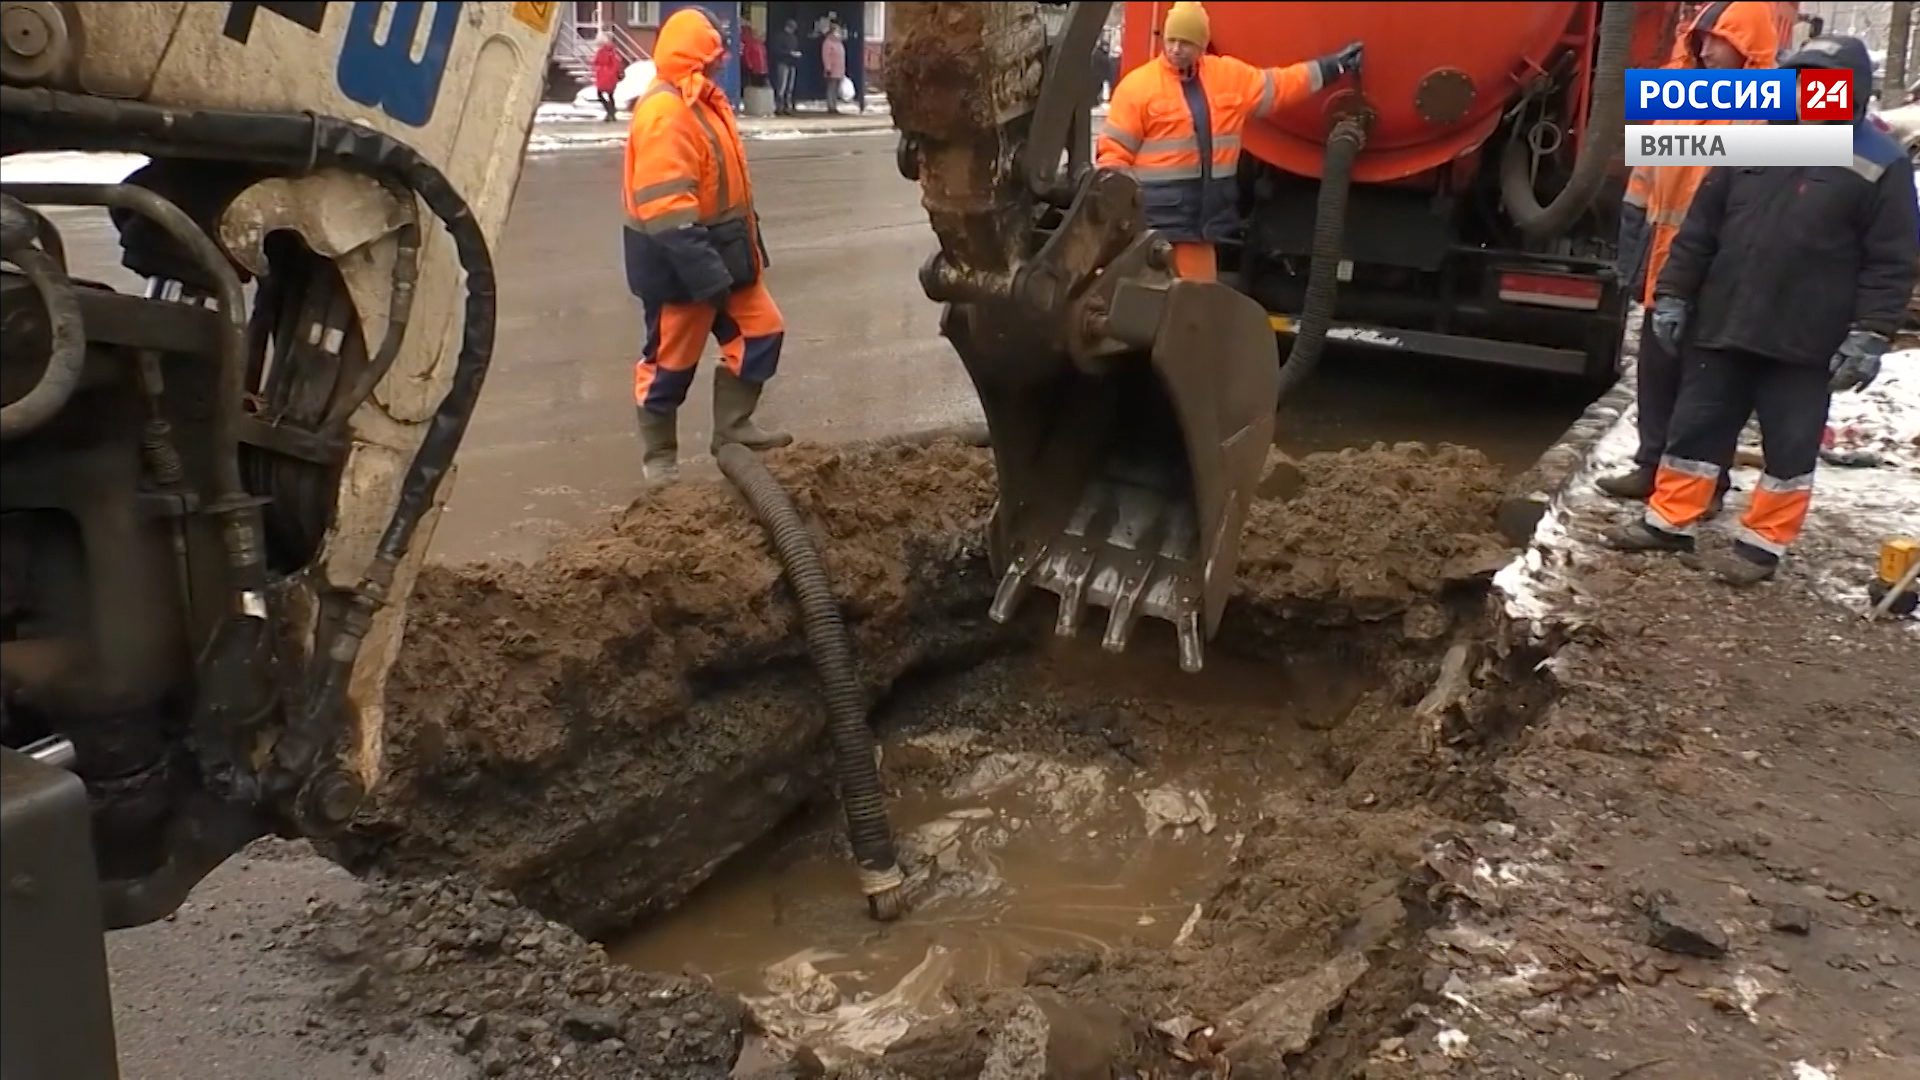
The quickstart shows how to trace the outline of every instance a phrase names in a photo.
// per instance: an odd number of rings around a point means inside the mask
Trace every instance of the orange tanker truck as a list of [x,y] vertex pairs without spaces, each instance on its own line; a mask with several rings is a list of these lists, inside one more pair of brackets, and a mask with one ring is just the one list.
[[[1603,383],[1614,379],[1627,304],[1614,251],[1625,172],[1620,155],[1626,67],[1663,67],[1676,56],[1684,27],[1702,4],[1521,1],[1517,2],[1217,3],[1210,5],[1213,48],[1265,68],[1293,63],[1365,42],[1363,75],[1244,130],[1240,180],[1245,229],[1240,245],[1221,249],[1222,276],[1261,303],[1280,333],[1297,338],[1287,366],[1310,370],[1326,340],[1572,375]],[[1121,64],[1128,71],[1157,55],[1168,2],[1126,3]],[[1798,4],[1775,4],[1790,32]]]

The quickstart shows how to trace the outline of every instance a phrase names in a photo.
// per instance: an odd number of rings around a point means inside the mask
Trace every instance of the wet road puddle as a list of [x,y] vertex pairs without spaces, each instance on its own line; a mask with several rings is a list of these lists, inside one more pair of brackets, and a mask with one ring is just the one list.
[[986,751],[970,731],[921,735],[887,751],[971,758],[972,769],[941,790],[896,798],[889,807],[915,903],[907,917],[889,926],[868,919],[849,859],[832,843],[834,822],[821,818],[771,852],[736,861],[680,908],[610,949],[614,958],[642,969],[697,972],[746,997],[772,1035],[872,1052],[880,1052],[918,1019],[946,1010],[946,988],[960,984],[1018,985],[1035,956],[1068,949],[1102,952],[1121,946],[1166,947],[1176,942],[1230,858],[1237,839],[1221,822],[1220,795],[1027,753]]
[[1034,959],[1056,953],[1168,948],[1191,932],[1265,798],[1316,782],[1324,733],[1349,711],[1371,678],[1341,660],[1304,657],[1264,664],[1213,656],[1200,678],[1179,672],[1170,642],[1121,656],[1057,641],[1023,661],[980,669],[893,707],[915,732],[884,741],[891,819],[913,903],[906,917],[890,926],[869,920],[834,806],[729,862],[682,905],[608,948],[613,958],[640,969],[698,974],[745,997],[768,1035],[832,1052],[880,1053],[919,1020],[950,1009],[950,988],[1022,984]]

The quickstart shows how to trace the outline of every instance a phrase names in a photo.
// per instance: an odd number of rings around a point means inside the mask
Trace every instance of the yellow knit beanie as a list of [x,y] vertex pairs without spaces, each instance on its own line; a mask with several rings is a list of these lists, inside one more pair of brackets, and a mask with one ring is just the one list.
[[1195,0],[1177,0],[1170,8],[1163,21],[1162,34],[1164,39],[1188,42],[1203,49],[1210,43],[1210,19],[1203,5]]

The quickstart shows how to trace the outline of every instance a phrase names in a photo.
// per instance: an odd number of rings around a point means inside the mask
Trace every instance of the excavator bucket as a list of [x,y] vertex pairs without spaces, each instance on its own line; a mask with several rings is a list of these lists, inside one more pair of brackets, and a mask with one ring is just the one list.
[[1280,381],[1276,341],[1261,305],[1224,285],[1174,279],[1170,244],[1146,228],[1141,190],[1127,170],[1092,167],[1092,52],[1113,5],[1073,2],[1051,27],[1039,4],[903,2],[890,5],[889,77],[902,176],[917,182],[940,248],[920,273],[928,297],[944,304],[943,332],[954,345],[982,402],[998,471],[999,497],[991,528],[991,555],[1000,578],[990,617],[1005,623],[1034,587],[1058,595],[1057,633],[1076,636],[1090,606],[1107,609],[1103,647],[1120,653],[1143,616],[1173,623],[1182,668],[1198,672],[1234,584],[1241,531],[1272,437]]
[[1068,354],[1038,324],[988,317],[993,309],[949,304],[942,324],[975,385],[988,423],[1000,494],[991,528],[991,556],[1000,580],[989,616],[1005,623],[1034,587],[1058,595],[1057,634],[1076,636],[1090,606],[1107,609],[1103,648],[1122,652],[1143,615],[1173,623],[1182,669],[1197,672],[1234,586],[1241,532],[1273,435],[1279,364],[1275,339],[1261,306],[1227,286],[1148,275],[1144,282],[1121,283],[1095,315],[1107,341],[1122,346],[1096,359]]

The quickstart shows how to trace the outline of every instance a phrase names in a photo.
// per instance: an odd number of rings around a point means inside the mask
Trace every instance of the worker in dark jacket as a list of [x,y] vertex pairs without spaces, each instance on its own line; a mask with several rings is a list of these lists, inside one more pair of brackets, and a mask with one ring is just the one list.
[[793,115],[795,111],[795,87],[802,54],[796,19],[787,19],[779,30],[772,35],[770,47],[776,115]]
[[[1640,440],[1632,470],[1600,479],[1597,487],[1610,496],[1641,501],[1650,497],[1682,381],[1681,359],[1663,347],[1645,324],[1652,314],[1653,290],[1690,204],[1710,165],[1643,165],[1633,169],[1623,216],[1623,237],[1639,205],[1642,233],[1622,242],[1623,257],[1633,258],[1639,299],[1645,306],[1637,355],[1636,410]],[[1778,48],[1774,4],[1755,0],[1713,4],[1702,9],[1686,34],[1686,66],[1691,69],[1762,69],[1776,66]],[[1668,120],[1663,125],[1723,126],[1747,121],[1706,120]],[[1724,496],[1731,479],[1723,474],[1720,494]]]
[[[1849,166],[1715,167],[1702,183],[1656,284],[1651,329],[1669,347],[1681,348],[1687,370],[1644,520],[1607,534],[1609,545],[1625,551],[1691,551],[1695,526],[1706,516],[1722,471],[1749,416],[1758,413],[1765,469],[1727,556],[1712,560],[1715,573],[1730,584],[1749,585],[1769,578],[1805,525],[1831,392],[1862,389],[1874,380],[1908,304],[1920,255],[1920,223],[1912,167],[1899,145],[1872,126],[1858,94],[1853,119],[1853,163]],[[1783,67],[1854,70],[1857,87],[1871,86],[1874,68],[1864,43],[1852,37],[1822,36],[1808,41]]]

